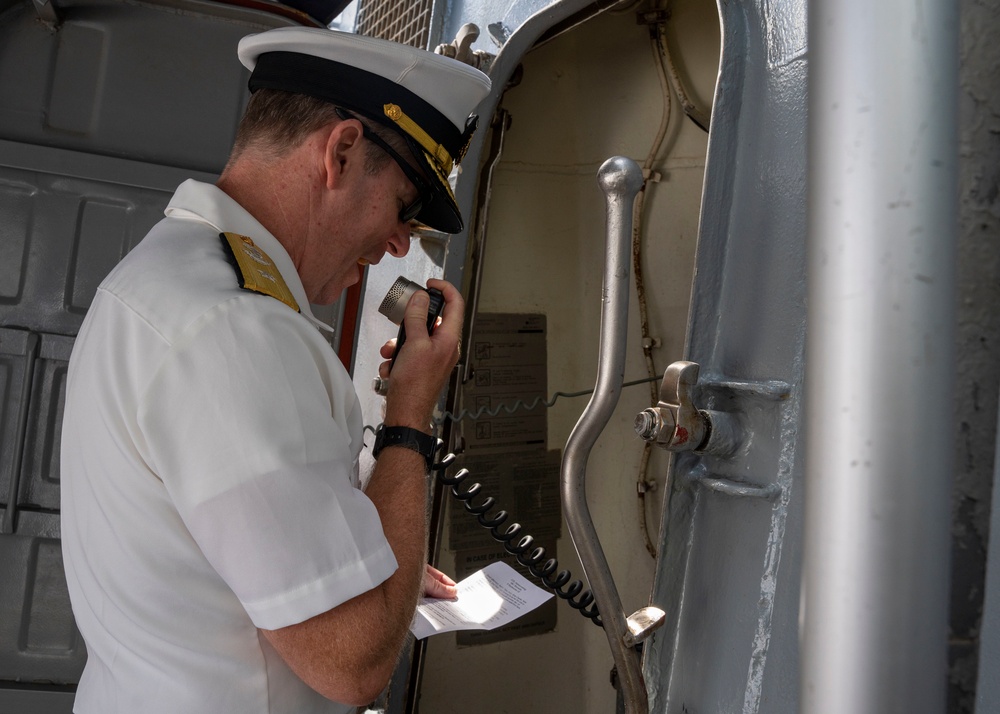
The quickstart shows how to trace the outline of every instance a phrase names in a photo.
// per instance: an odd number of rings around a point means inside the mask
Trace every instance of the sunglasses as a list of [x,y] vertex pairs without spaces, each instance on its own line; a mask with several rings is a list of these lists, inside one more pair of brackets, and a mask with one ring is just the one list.
[[[425,179],[395,150],[383,139],[365,125],[365,123],[358,120],[362,124],[363,136],[377,146],[393,159],[413,185],[418,189],[418,195],[415,200],[401,209],[399,213],[399,222],[408,223],[417,217],[430,197],[431,190]],[[336,113],[343,120],[358,118],[338,108]]]

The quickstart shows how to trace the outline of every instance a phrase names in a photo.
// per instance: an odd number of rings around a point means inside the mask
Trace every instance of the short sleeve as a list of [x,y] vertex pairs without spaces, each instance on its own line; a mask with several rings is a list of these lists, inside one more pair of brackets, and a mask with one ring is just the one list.
[[257,628],[276,629],[306,620],[379,585],[397,567],[373,503],[355,486],[362,431],[360,411],[352,383],[328,345],[307,321],[278,302],[249,294],[218,305],[183,331],[156,370],[140,402],[137,424],[152,470],[160,477],[179,514],[208,561],[237,596]]

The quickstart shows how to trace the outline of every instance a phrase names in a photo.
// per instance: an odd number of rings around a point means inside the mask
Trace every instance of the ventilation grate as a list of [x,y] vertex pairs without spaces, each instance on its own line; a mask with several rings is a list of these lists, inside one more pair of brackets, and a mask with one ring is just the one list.
[[428,47],[433,0],[420,0],[404,3],[397,0],[362,0],[359,4],[355,30],[358,34],[387,40],[424,49]]

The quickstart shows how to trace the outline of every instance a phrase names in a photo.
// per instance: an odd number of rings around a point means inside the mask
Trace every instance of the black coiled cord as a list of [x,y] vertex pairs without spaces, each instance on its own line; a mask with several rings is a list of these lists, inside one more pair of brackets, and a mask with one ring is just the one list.
[[[471,475],[465,467],[452,476],[448,476],[445,471],[452,466],[457,457],[451,452],[429,467],[442,484],[449,487],[452,495],[463,504],[466,511],[476,516],[478,523],[489,531],[492,537],[503,545],[506,551],[515,556],[518,562],[546,587],[598,626],[604,627],[593,595],[580,580],[570,581],[573,575],[566,569],[551,577],[559,567],[556,558],[545,559],[545,548],[534,546],[534,538],[530,535],[520,535],[523,529],[519,523],[514,523],[501,533],[500,529],[509,517],[505,510],[498,511],[491,517],[487,515],[496,502],[492,496],[485,496],[478,504],[474,503],[482,489],[481,483],[474,483],[464,492],[458,488]],[[439,453],[445,442],[439,440],[438,445]]]

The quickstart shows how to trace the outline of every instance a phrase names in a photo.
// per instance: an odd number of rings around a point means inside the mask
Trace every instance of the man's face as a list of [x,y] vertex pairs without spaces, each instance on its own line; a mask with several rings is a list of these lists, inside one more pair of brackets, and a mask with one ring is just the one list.
[[303,280],[311,303],[328,305],[338,299],[343,290],[359,280],[359,264],[377,264],[387,252],[394,257],[402,257],[408,252],[410,243],[410,224],[400,221],[400,212],[417,198],[418,191],[395,162],[390,160],[383,163],[375,173],[362,166],[346,175],[343,188],[311,228],[315,228],[318,238],[312,242],[304,267],[309,278]]

